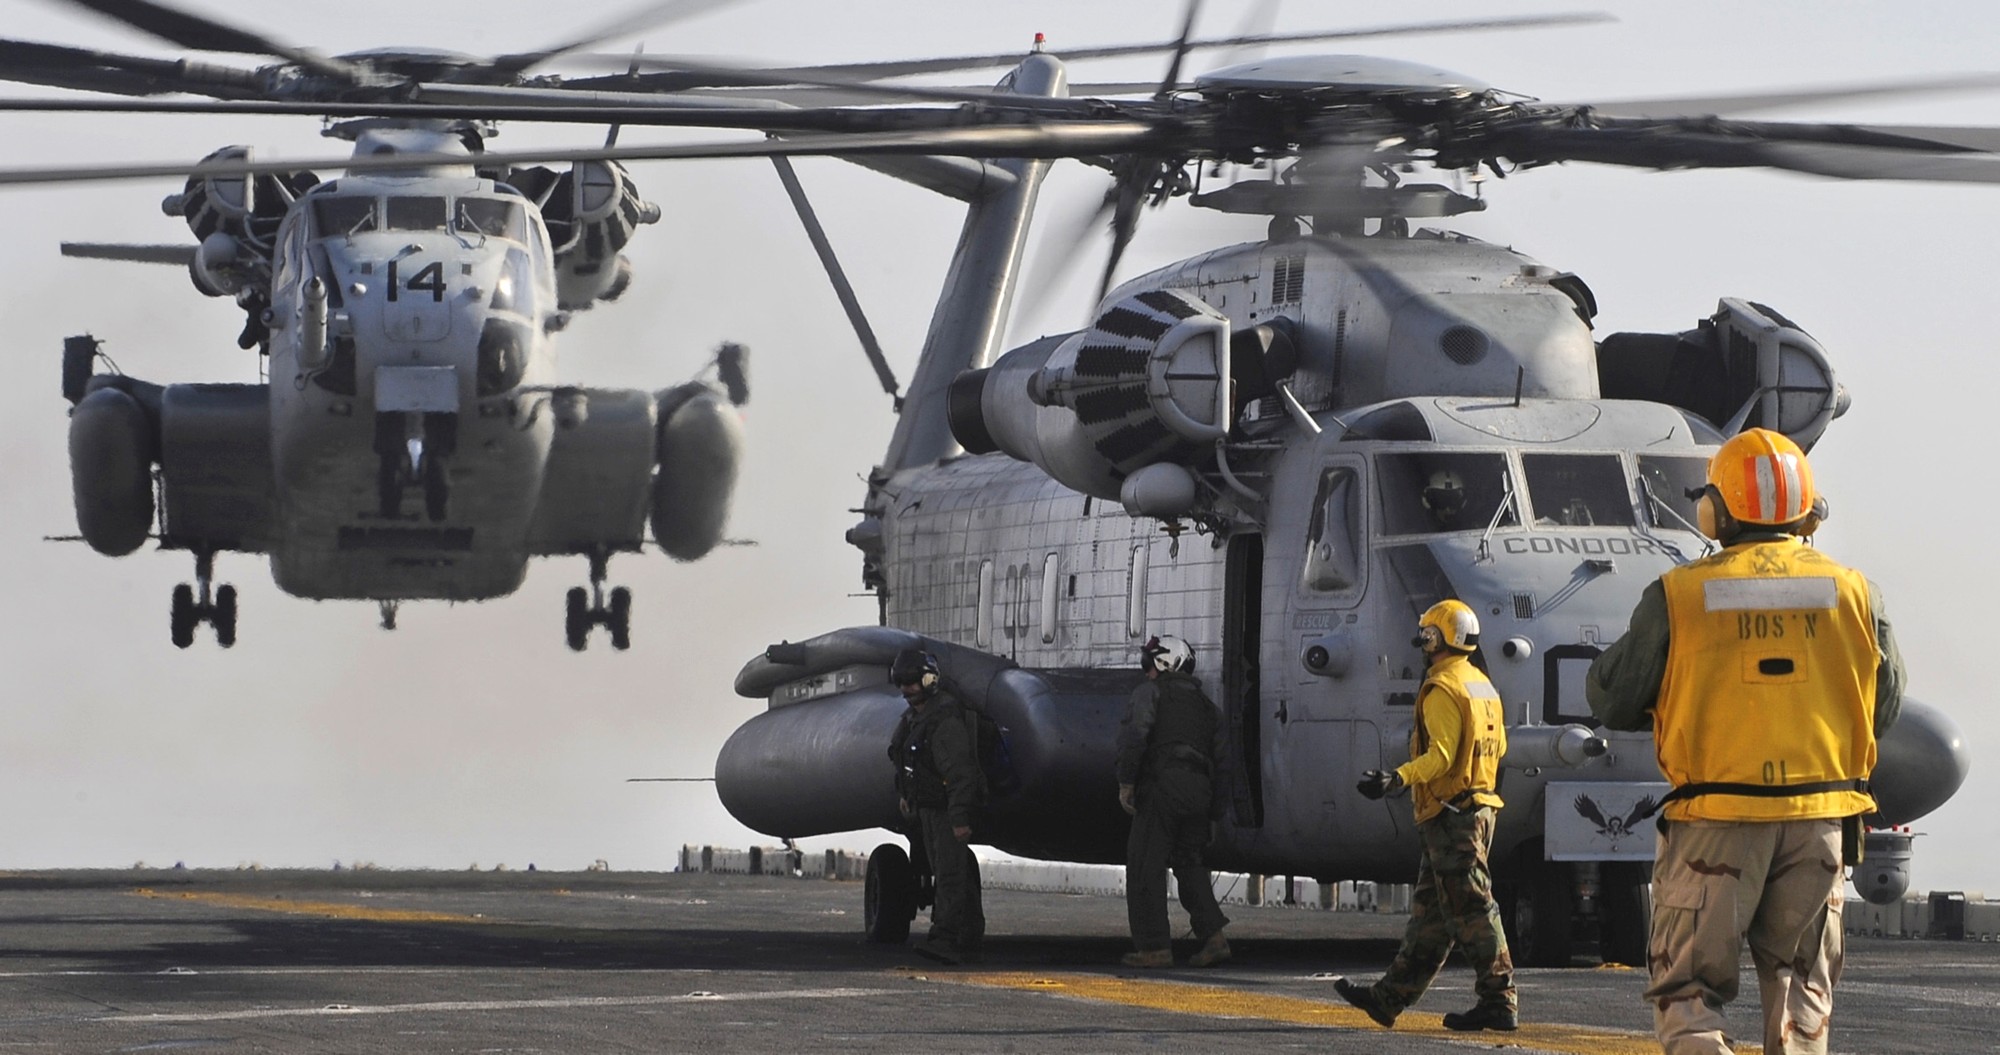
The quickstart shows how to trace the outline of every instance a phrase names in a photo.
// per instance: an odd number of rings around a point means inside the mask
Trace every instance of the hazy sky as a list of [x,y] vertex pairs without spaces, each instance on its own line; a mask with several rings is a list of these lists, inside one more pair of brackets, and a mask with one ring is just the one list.
[[[626,777],[706,775],[725,736],[763,706],[730,691],[736,670],[769,642],[874,621],[855,552],[840,540],[893,421],[767,163],[641,164],[635,179],[666,215],[629,248],[638,273],[627,300],[582,314],[562,337],[563,373],[577,383],[658,388],[696,373],[724,338],[754,349],[749,451],[730,533],[758,542],[682,566],[658,555],[613,561],[613,581],[635,589],[632,651],[571,654],[561,642],[562,591],[587,581],[582,559],[538,563],[516,596],[479,605],[408,605],[394,634],[378,630],[373,605],[297,601],[276,591],[262,559],[225,555],[218,576],[243,591],[239,646],[175,651],[166,632],[170,588],[193,577],[188,557],[147,551],[115,561],[40,537],[74,532],[57,366],[62,336],[91,331],[130,374],[155,381],[256,381],[258,359],[233,347],[241,315],[228,301],[201,298],[177,270],[62,259],[60,240],[175,242],[190,236],[157,206],[178,180],[0,192],[0,324],[18,380],[4,395],[1,564],[11,606],[0,661],[10,676],[0,758],[0,867],[374,863],[402,866],[670,867],[680,842],[752,843],[702,784],[630,784]],[[1993,286],[2000,264],[2000,187],[1862,184],[1765,173],[1652,174],[1567,166],[1485,183],[1491,210],[1451,225],[1584,276],[1601,302],[1600,330],[1680,331],[1733,295],[1768,302],[1821,339],[1855,402],[1813,453],[1836,514],[1820,542],[1884,587],[1918,697],[1944,706],[1963,724],[1979,767],[1954,802],[1921,823],[1916,888],[1984,888],[1993,875],[2000,727],[1976,659],[2000,633],[1989,610],[2000,558],[1979,529],[1994,506],[1987,421],[2000,380]],[[1566,101],[1691,95],[1993,69],[2000,8],[1978,2],[1907,5],[1686,1],[1598,4],[1621,21],[1597,27],[1367,41],[1345,49],[1439,65],[1530,96]],[[759,0],[644,37],[648,51],[827,62],[1005,50],[1048,32],[1052,48],[1169,38],[1179,17],[1165,1],[847,3]],[[961,216],[954,204],[835,161],[801,161],[800,172],[899,373],[908,377]],[[587,26],[552,26],[547,3],[348,3],[252,5],[264,34],[331,52],[410,44],[485,54],[528,50]],[[312,119],[0,115],[7,165],[88,160],[188,161],[230,142],[289,158],[339,155]],[[1151,213],[1126,259],[1126,275],[1262,232],[1263,221],[1169,208]],[[172,57],[174,49],[61,4],[0,0],[6,36]],[[1277,16],[1282,31],[1576,9],[1535,3],[1291,4]],[[2000,125],[2000,93],[1788,112],[1774,117]],[[1098,265],[1083,264],[1064,299],[1016,312],[1013,342],[1078,324]],[[1044,213],[1073,214],[1099,187],[1093,172],[1065,163],[1051,179]],[[1074,66],[1073,81],[1157,78],[1162,60]],[[602,142],[602,128],[548,132],[512,126],[494,145]],[[1216,34],[1236,29],[1249,6],[1210,2],[1204,26]],[[676,135],[626,129],[625,144]]]

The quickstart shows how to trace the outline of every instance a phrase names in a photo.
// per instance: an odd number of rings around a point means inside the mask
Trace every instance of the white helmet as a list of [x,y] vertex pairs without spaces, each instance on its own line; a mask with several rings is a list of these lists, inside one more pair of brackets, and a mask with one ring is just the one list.
[[1191,672],[1194,661],[1192,649],[1183,639],[1169,635],[1151,637],[1142,648],[1142,668],[1162,672]]
[[1447,468],[1438,470],[1430,474],[1422,491],[1422,500],[1425,506],[1441,519],[1457,517],[1466,505],[1466,496],[1462,479],[1455,471]]

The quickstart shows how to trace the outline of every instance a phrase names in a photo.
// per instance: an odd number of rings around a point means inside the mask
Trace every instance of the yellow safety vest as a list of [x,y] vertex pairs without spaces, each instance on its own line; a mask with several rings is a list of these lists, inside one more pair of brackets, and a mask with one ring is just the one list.
[[[1654,733],[1659,767],[1677,788],[1692,784],[1721,783],[1766,787],[1864,781],[1877,762],[1873,720],[1879,651],[1865,578],[1791,537],[1739,544],[1662,576],[1670,627],[1668,662],[1655,709]],[[1770,821],[1846,817],[1875,810],[1870,794],[1852,788],[1789,794],[1704,793],[1667,805],[1669,820]]]
[[1412,762],[1427,752],[1431,739],[1424,720],[1423,702],[1438,688],[1456,706],[1459,723],[1458,749],[1454,754],[1449,768],[1441,777],[1412,785],[1411,796],[1416,822],[1421,823],[1439,814],[1447,804],[1458,810],[1480,805],[1498,808],[1504,805],[1496,790],[1500,760],[1506,749],[1505,721],[1500,697],[1486,677],[1465,655],[1453,655],[1430,668],[1419,692],[1419,701],[1410,740],[1410,755]]

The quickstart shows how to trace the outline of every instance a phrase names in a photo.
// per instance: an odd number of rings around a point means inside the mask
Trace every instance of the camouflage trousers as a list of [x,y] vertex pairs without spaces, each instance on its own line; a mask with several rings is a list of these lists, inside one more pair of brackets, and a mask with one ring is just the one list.
[[1656,1034],[1667,1055],[1726,1055],[1729,1051],[1722,1008],[1737,996],[1741,949],[1747,937],[1759,983],[1763,1012],[1763,1050],[1769,1055],[1825,1055],[1834,986],[1842,970],[1844,946],[1842,923],[1843,884],[1839,819],[1775,822],[1686,821],[1669,823],[1658,844],[1654,881],[1654,909],[1649,950],[1650,984],[1644,995],[1654,1010]]
[[1372,988],[1387,1010],[1398,1013],[1418,1001],[1456,945],[1477,973],[1475,989],[1480,1005],[1517,1008],[1512,962],[1493,895],[1488,859],[1495,828],[1495,811],[1487,806],[1459,813],[1445,811],[1417,826],[1423,852],[1411,900],[1411,915],[1401,945],[1389,970]]

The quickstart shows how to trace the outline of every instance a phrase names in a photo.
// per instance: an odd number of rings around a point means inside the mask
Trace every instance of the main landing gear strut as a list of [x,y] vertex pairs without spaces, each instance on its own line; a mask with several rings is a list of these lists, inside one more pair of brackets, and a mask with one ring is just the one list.
[[199,549],[195,552],[197,585],[200,597],[197,601],[196,588],[182,582],[173,589],[170,625],[172,644],[183,650],[192,646],[196,627],[205,622],[213,625],[218,644],[225,648],[232,647],[236,640],[237,596],[235,588],[228,584],[212,589],[214,550]]
[[608,628],[612,647],[621,651],[629,648],[631,593],[627,587],[612,588],[606,605],[604,582],[608,574],[609,551],[599,547],[589,552],[591,585],[588,591],[581,587],[571,588],[566,596],[565,630],[566,643],[571,650],[582,651],[586,648],[591,630],[598,625]]

